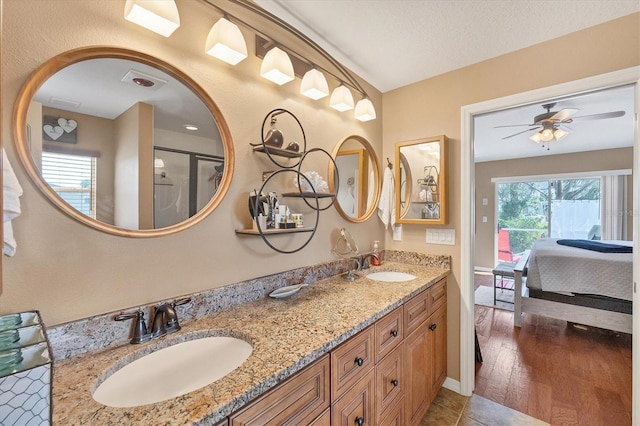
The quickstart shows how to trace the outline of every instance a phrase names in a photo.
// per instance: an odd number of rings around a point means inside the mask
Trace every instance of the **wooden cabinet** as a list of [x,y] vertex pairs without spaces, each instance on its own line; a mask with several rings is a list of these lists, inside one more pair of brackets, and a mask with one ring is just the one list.
[[293,376],[283,383],[229,418],[231,426],[258,425],[308,425],[324,412],[330,406],[330,391],[329,356],[325,355],[320,359]]
[[443,279],[357,334],[314,363],[229,418],[229,426],[254,425],[283,425],[344,426],[365,425],[394,426],[415,425],[419,424],[445,379],[447,371],[446,332],[446,279]]
[[375,423],[375,404],[374,400],[375,384],[374,369],[369,369],[368,373],[359,381],[345,391],[341,398],[336,401],[332,401],[331,408],[331,422],[332,426],[364,426],[362,425],[373,426]]
[[334,401],[338,399],[351,387],[359,380],[367,374],[374,365],[374,339],[373,335],[374,327],[370,326],[345,342],[331,352],[331,400]]
[[[414,314],[406,323],[413,331],[406,330],[405,348],[406,354],[406,382],[405,399],[406,425],[417,425],[426,413],[432,401],[446,377],[446,280],[443,279],[405,304],[405,318],[407,318],[407,306],[411,306],[411,310]],[[419,323],[417,318],[423,319]],[[426,316],[424,311],[426,306]]]
[[442,306],[428,319],[429,327],[429,341],[431,357],[431,369],[432,385],[430,402],[432,402],[446,378],[447,372],[447,336],[446,317],[447,313],[446,306]]
[[389,354],[377,364],[375,368],[376,376],[376,392],[375,396],[376,408],[376,424],[380,424],[382,418],[386,416],[389,410],[395,403],[403,398],[405,385],[405,361],[404,344],[400,344]]
[[374,327],[375,347],[375,361],[379,362],[401,342],[404,340],[403,313],[403,306],[399,307],[376,322]]

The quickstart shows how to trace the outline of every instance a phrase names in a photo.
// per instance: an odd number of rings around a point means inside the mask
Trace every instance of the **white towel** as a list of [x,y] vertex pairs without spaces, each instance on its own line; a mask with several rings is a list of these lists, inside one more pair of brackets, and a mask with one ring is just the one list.
[[11,221],[21,214],[21,209],[19,197],[24,193],[19,183],[14,171],[7,157],[3,146],[2,151],[3,192],[3,210],[4,240],[3,251],[5,255],[12,256],[15,254],[17,245],[14,235]]
[[391,169],[385,166],[385,169],[378,208],[378,215],[387,230],[390,223],[393,227],[395,224],[395,189],[393,173]]

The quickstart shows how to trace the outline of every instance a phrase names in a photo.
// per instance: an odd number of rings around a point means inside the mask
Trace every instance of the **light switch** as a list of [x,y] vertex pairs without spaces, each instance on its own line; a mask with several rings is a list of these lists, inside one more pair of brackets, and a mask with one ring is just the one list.
[[439,229],[437,230],[427,229],[426,234],[426,242],[432,244],[451,245],[455,245],[455,229]]
[[483,223],[487,223],[488,221],[488,220],[487,216],[482,216],[482,221]]

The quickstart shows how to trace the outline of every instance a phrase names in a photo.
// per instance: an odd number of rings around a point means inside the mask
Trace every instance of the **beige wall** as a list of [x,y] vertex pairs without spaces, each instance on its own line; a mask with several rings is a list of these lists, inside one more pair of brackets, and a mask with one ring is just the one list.
[[[294,83],[280,88],[258,77],[260,61],[252,56],[234,68],[205,55],[202,48],[207,32],[220,15],[198,2],[178,0],[183,26],[168,40],[122,20],[123,2],[108,0],[67,0],[64,8],[39,0],[3,1],[2,30],[2,136],[10,161],[17,163],[10,132],[11,111],[19,88],[38,65],[55,54],[84,45],[112,45],[126,47],[153,55],[181,68],[202,85],[219,106],[232,132],[236,157],[236,169],[229,193],[214,212],[196,227],[171,236],[151,239],[130,239],[103,234],[76,223],[48,203],[16,163],[17,174],[26,192],[22,198],[23,215],[13,223],[19,246],[17,255],[2,262],[4,291],[0,300],[0,313],[38,308],[50,325],[228,284],[232,282],[333,259],[330,250],[336,230],[345,225],[364,248],[374,239],[383,239],[383,229],[375,216],[363,224],[346,223],[333,209],[323,212],[315,239],[301,252],[286,256],[271,252],[260,239],[235,236],[234,229],[248,226],[246,194],[259,183],[261,171],[275,168],[264,159],[252,153],[247,143],[254,142],[265,113],[278,106],[293,111],[303,124],[309,146],[331,150],[334,144],[349,134],[360,134],[369,140],[381,159],[394,158],[394,143],[442,134],[449,136],[449,228],[460,229],[459,197],[460,183],[460,110],[461,106],[640,64],[640,14],[636,14],[380,95],[366,86],[381,119],[362,124],[354,120],[351,113],[340,114],[328,108],[326,104],[301,98]],[[445,246],[425,244],[425,226],[404,225],[402,242],[392,241],[390,231],[385,232],[385,248],[452,255],[454,272],[448,283],[448,362],[448,377],[459,379],[459,306],[460,246]],[[323,159],[311,160],[311,166],[321,170]],[[253,37],[246,32],[250,53],[253,49]]]
[[[476,211],[475,225],[476,229],[475,242],[475,267],[492,268],[495,264],[495,250],[496,235],[495,230],[496,216],[496,184],[491,182],[491,178],[502,177],[512,177],[581,172],[628,169],[633,169],[633,148],[621,148],[617,149],[594,151],[581,153],[558,155],[501,161],[482,162],[475,165]],[[488,199],[488,205],[482,205],[482,198]],[[482,223],[482,215],[488,218],[486,223]],[[628,227],[629,231],[631,224],[631,216],[629,214]],[[629,188],[628,200],[632,199],[631,189]],[[631,185],[630,177],[627,182]],[[631,238],[630,232],[627,238]]]
[[[222,286],[243,280],[332,260],[331,247],[338,230],[345,225],[363,247],[382,239],[382,226],[375,216],[361,225],[346,222],[332,208],[321,213],[318,232],[304,249],[292,255],[281,255],[269,249],[259,237],[237,236],[234,230],[251,226],[247,205],[248,192],[261,184],[262,171],[276,169],[266,157],[252,152],[248,143],[257,142],[264,117],[271,109],[284,108],[295,114],[304,127],[309,148],[322,148],[330,152],[338,141],[352,134],[364,136],[378,152],[382,150],[382,119],[361,123],[353,118],[353,112],[340,113],[328,107],[328,98],[315,102],[299,94],[299,79],[282,87],[259,77],[260,60],[252,55],[234,67],[204,54],[204,45],[209,29],[222,15],[200,1],[177,0],[182,26],[168,39],[123,20],[124,0],[67,0],[63,2],[34,0],[3,1],[2,64],[2,140],[24,190],[21,198],[23,214],[13,222],[18,245],[16,256],[2,260],[3,293],[0,297],[0,314],[36,308],[41,310],[45,323],[51,325]],[[51,205],[28,179],[16,155],[11,134],[11,113],[19,90],[36,67],[56,54],[75,48],[90,45],[108,45],[128,48],[155,56],[181,69],[202,86],[220,108],[232,135],[235,153],[235,171],[229,191],[215,211],[193,228],[166,237],[139,239],[119,237],[99,232],[76,222]],[[316,170],[326,176],[329,161],[319,153],[308,156],[308,170]],[[381,93],[364,85],[378,112],[382,114]],[[254,51],[254,35],[243,28],[250,53]],[[330,81],[330,87],[336,87],[338,82]]]
[[[581,31],[404,87],[384,94],[383,99],[383,131],[384,149],[381,158],[393,158],[394,146],[397,142],[444,134],[449,137],[449,224],[442,227],[460,229],[460,205],[459,196],[461,176],[460,123],[460,110],[462,106],[630,67],[640,65],[640,14],[636,13],[604,24]],[[403,225],[403,242],[393,242],[390,233],[386,234],[385,247],[453,255],[453,274],[448,283],[448,376],[455,379],[459,378],[460,270],[460,235],[457,231],[455,247],[425,244],[425,226],[415,225]]]

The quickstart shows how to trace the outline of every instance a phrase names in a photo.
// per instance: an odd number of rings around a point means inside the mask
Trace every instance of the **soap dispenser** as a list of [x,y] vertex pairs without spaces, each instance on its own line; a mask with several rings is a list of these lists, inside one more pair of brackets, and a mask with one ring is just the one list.
[[380,255],[381,257],[380,246],[380,242],[376,240],[376,241],[373,242],[372,250],[373,252],[377,257],[372,256],[371,259],[371,264],[374,266],[380,266],[381,264]]

